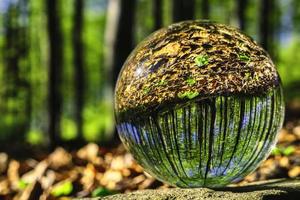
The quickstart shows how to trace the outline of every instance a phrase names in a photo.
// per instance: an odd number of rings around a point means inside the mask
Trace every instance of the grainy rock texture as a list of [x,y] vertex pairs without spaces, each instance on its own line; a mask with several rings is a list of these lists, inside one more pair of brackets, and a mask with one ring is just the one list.
[[172,199],[177,200],[278,200],[300,200],[300,179],[291,180],[287,180],[281,179],[279,180],[274,180],[262,182],[257,183],[239,187],[229,187],[221,189],[214,190],[205,188],[191,189],[182,189],[176,188],[161,190],[147,190],[139,191],[127,194],[119,194],[105,197],[96,199],[98,198],[92,199],[95,200],[101,199],[106,200],[168,200]]

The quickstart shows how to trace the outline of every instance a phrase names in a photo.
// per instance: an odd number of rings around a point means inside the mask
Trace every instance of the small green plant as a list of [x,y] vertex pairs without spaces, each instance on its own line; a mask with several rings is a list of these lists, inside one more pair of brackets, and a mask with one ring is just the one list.
[[155,83],[155,86],[162,86],[167,85],[168,81],[163,79],[159,80],[161,81]]
[[196,80],[191,77],[189,77],[186,81],[186,83],[190,86],[194,85],[196,82]]
[[91,197],[102,197],[110,195],[115,194],[115,192],[109,190],[103,187],[98,187],[94,190],[93,190],[91,195],[93,196]]
[[208,58],[208,56],[206,55],[200,55],[196,57],[195,60],[194,60],[197,66],[200,67],[207,65],[209,61]]
[[18,181],[18,188],[22,190],[26,188],[28,184],[28,183],[21,179]]
[[178,93],[178,97],[182,99],[185,98],[192,99],[198,96],[199,94],[199,92],[195,91],[187,91],[183,92],[184,93],[180,92]]
[[245,74],[245,78],[248,79],[251,77],[251,73],[250,72],[246,72]]
[[51,193],[54,197],[65,196],[66,196],[72,193],[73,189],[73,185],[71,181],[66,181],[64,182],[63,182],[53,187],[52,191],[51,189]]
[[150,91],[150,87],[145,87],[144,89],[143,87],[143,92],[144,94],[148,94]]
[[289,147],[275,147],[272,152],[272,155],[277,156],[282,156],[280,155],[288,156],[292,155],[295,151],[296,150],[295,147],[291,146],[287,146]]
[[244,53],[240,53],[239,55],[239,59],[244,62],[246,62],[250,61],[250,57]]

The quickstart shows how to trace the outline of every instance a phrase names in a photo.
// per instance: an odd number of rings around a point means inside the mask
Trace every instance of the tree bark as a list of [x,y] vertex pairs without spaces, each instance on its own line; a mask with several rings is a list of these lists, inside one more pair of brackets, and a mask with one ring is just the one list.
[[75,70],[74,68],[75,74],[74,78],[75,94],[75,118],[77,126],[78,139],[81,140],[83,139],[83,132],[82,128],[83,124],[82,112],[84,103],[84,92],[85,84],[84,71],[83,48],[83,42],[82,38],[83,28],[83,10],[84,4],[83,0],[76,0],[75,3],[75,9],[73,21],[74,25],[73,26],[73,35],[74,55],[73,59]]
[[62,35],[60,26],[60,22],[58,14],[59,11],[58,6],[58,0],[47,0],[46,2],[48,26],[49,44],[49,71],[48,78],[49,86],[48,84],[49,90],[48,98],[49,108],[48,106],[49,112],[49,128],[48,132],[49,134],[51,147],[53,148],[59,143],[60,129],[61,110],[62,98],[60,86],[61,85],[62,67],[63,52],[62,49]]
[[154,23],[154,30],[156,30],[162,27],[162,0],[154,0],[153,3],[153,7]]
[[11,3],[7,11],[7,15],[5,17],[5,25],[6,29],[5,36],[5,47],[6,51],[2,53],[5,53],[5,60],[6,66],[5,70],[7,85],[10,87],[7,87],[6,94],[7,97],[16,97],[17,95],[17,86],[19,83],[19,64],[18,66],[19,60],[18,44],[19,36],[18,38],[19,32],[17,21],[18,21],[17,17],[18,13],[17,6]]
[[189,20],[194,18],[195,6],[195,1],[193,0],[173,0],[173,21],[176,22],[185,20]]
[[277,20],[277,16],[275,16],[276,9],[276,5],[274,0],[263,0],[261,1],[260,10],[260,24],[259,28],[260,42],[262,46],[270,55],[274,60],[275,58],[275,53],[276,53],[274,40],[275,34],[275,28]]
[[[12,132],[8,132],[8,136],[5,140],[13,140],[24,141],[26,133],[30,125],[31,113],[31,101],[30,74],[29,55],[28,53],[29,49],[28,34],[27,36],[28,26],[26,20],[28,13],[27,0],[20,0],[17,2],[10,2],[7,10],[4,16],[4,24],[5,28],[4,37],[4,45],[5,51],[3,51],[5,81],[4,94],[4,104],[6,111],[4,111],[4,115],[8,114],[13,116],[15,120],[14,126],[8,128],[8,130],[12,130]],[[18,104],[12,107],[5,103],[12,100],[17,100]],[[21,93],[23,96],[19,97]]]
[[242,31],[244,31],[246,27],[246,9],[248,2],[248,0],[237,0],[237,13],[238,17],[239,27]]
[[209,19],[210,15],[210,9],[209,0],[202,0],[202,18],[205,19]]
[[269,41],[268,38],[270,34],[270,5],[272,0],[261,0],[260,11],[260,27],[259,25],[260,40],[261,44],[265,50],[268,50],[269,45]]
[[120,0],[120,11],[117,29],[117,32],[115,40],[114,49],[115,54],[113,60],[113,85],[115,85],[119,73],[123,64],[130,53],[134,46],[134,17],[136,5],[136,0]]
[[299,24],[300,20],[300,4],[299,0],[293,0],[292,3],[292,14],[293,20],[292,18],[293,24],[293,28],[298,34],[300,31],[300,22]]

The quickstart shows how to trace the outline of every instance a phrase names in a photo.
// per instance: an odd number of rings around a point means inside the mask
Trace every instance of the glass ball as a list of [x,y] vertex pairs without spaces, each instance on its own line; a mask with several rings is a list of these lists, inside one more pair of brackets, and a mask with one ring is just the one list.
[[148,173],[160,180],[174,186],[185,187],[221,187],[240,180],[258,167],[261,162],[268,156],[276,142],[277,136],[282,124],[284,116],[284,101],[278,73],[268,54],[249,37],[234,28],[225,25],[204,21],[186,21],[171,25],[155,32],[139,44],[127,59],[120,73],[115,90],[115,112],[118,132],[122,142],[144,169]]

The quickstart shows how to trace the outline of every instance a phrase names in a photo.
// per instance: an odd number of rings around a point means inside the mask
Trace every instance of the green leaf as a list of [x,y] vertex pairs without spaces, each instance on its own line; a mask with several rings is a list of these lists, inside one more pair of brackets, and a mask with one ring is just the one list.
[[73,190],[73,186],[71,181],[67,181],[63,182],[53,187],[52,192],[51,190],[51,194],[55,197],[64,196],[70,195]]
[[167,81],[162,79],[163,80],[161,80],[154,85],[156,86],[162,86],[167,85],[168,82]]
[[28,183],[21,179],[18,181],[18,188],[20,188],[22,190],[26,188],[28,184]]
[[275,156],[280,156],[281,154],[281,149],[279,147],[275,147],[272,152],[271,154]]
[[286,147],[288,148],[283,149],[282,153],[283,155],[288,156],[294,153],[296,149],[294,148],[296,147],[290,146]]
[[250,61],[250,57],[244,53],[240,53],[242,54],[239,54],[239,59],[242,61],[246,62]]
[[206,55],[200,55],[196,57],[195,60],[194,60],[197,66],[200,67],[204,66],[208,64],[208,56]]
[[111,195],[116,193],[114,192],[109,190],[103,187],[98,187],[94,190],[93,190],[91,195],[93,196],[91,197],[101,197]]
[[143,92],[144,94],[148,94],[150,91],[150,87],[145,87],[144,89],[143,87]]
[[196,82],[196,80],[190,77],[186,80],[186,81],[189,86],[191,86],[195,84]]
[[182,99],[185,98],[192,99],[198,96],[199,94],[200,93],[196,91],[192,92],[194,91],[187,91],[183,93],[182,92],[178,93],[178,97]]
[[294,153],[296,149],[294,148],[296,147],[290,146],[289,146],[285,148],[281,147],[275,147],[272,152],[272,155],[277,156],[283,155],[285,156],[289,156]]

